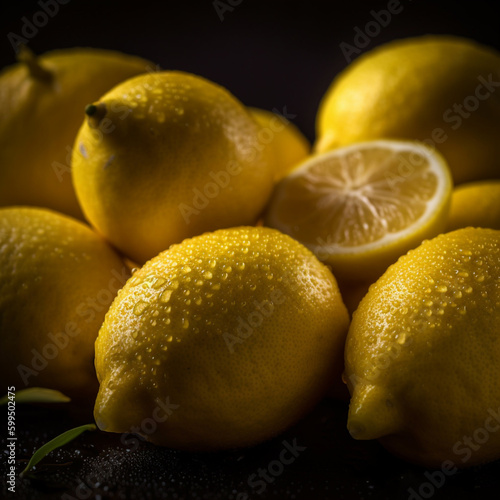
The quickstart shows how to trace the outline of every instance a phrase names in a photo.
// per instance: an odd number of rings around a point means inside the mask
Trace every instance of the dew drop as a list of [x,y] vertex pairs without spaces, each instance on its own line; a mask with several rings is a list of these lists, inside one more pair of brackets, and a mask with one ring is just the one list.
[[162,278],[157,278],[153,286],[154,289],[158,289],[165,284],[166,280]]
[[147,307],[148,304],[142,301],[141,301],[137,303],[134,308],[133,313],[137,316],[141,315]]
[[446,285],[440,285],[436,287],[436,290],[441,293],[443,293],[447,292],[448,288]]
[[204,273],[204,277],[208,279],[212,279],[213,275],[210,271],[205,271]]
[[163,292],[160,297],[160,301],[164,303],[168,303],[170,299],[172,294],[172,290],[167,290]]
[[406,335],[407,334],[403,333],[399,335],[398,335],[396,339],[398,344],[403,345],[406,341]]

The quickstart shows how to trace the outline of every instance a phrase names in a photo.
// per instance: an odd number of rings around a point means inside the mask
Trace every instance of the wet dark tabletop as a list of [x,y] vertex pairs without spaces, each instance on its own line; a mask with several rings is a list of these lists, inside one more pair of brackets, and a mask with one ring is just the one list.
[[[427,498],[442,499],[497,499],[500,482],[500,461],[463,470],[450,476],[409,464],[390,455],[376,441],[362,442],[353,440],[346,431],[347,404],[325,399],[309,416],[284,434],[254,448],[221,453],[195,454],[177,451],[152,445],[130,435],[107,434],[99,431],[86,433],[61,449],[53,452],[37,466],[32,479],[17,480],[15,499],[81,499],[85,498],[108,499],[225,499],[242,500],[254,498],[263,499],[413,499]],[[76,425],[92,422],[92,416],[77,405],[50,407],[17,405],[17,471],[22,470],[34,450],[58,434]],[[1,460],[1,478],[5,477],[6,460]],[[7,497],[6,484],[2,481],[2,498]],[[2,450],[6,442],[2,437]]]

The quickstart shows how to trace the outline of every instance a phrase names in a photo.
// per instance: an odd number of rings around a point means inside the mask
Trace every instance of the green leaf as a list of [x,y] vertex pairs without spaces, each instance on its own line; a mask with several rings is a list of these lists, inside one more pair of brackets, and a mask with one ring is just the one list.
[[[45,403],[59,403],[72,401],[70,398],[59,391],[46,388],[35,387],[31,388],[23,389],[15,392],[15,403],[36,403],[40,402]],[[0,398],[0,405],[7,404],[10,400],[9,395]]]
[[42,460],[49,453],[54,450],[63,446],[73,440],[85,431],[91,431],[96,430],[96,424],[86,424],[66,431],[45,444],[37,450],[35,452],[24,470],[19,474],[22,479],[31,469],[34,466]]

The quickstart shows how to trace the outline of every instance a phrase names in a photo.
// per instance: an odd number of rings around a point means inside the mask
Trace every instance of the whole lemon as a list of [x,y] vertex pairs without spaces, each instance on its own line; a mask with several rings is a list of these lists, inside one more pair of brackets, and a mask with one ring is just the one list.
[[428,466],[440,466],[451,461],[453,466],[464,467],[500,458],[500,345],[500,231],[480,228],[467,228],[443,234],[424,243],[401,258],[371,287],[354,314],[347,338],[345,378],[352,396],[348,418],[348,429],[355,439],[379,439],[388,450],[405,459]]
[[0,379],[19,389],[28,386],[40,386],[60,390],[73,397],[94,399],[98,385],[93,364],[94,354],[94,343],[105,314],[118,290],[131,274],[114,250],[87,226],[77,220],[45,209],[13,207],[0,209]]
[[464,184],[455,188],[453,192],[447,226],[448,231],[469,226],[500,229],[500,180],[487,180]]
[[84,48],[66,49],[48,52],[38,57],[25,48],[19,54],[20,62],[4,69],[0,74],[0,163],[0,206],[19,205],[44,206],[77,217],[83,217],[71,182],[71,152],[74,140],[81,124],[83,111],[86,105],[99,97],[113,86],[126,79],[153,68],[153,64],[143,59],[112,51]]
[[324,395],[334,379],[340,379],[343,363],[343,348],[349,319],[333,275],[310,251],[291,238],[275,230],[261,227],[241,227],[221,230],[185,240],[146,263],[126,284],[109,310],[96,342],[96,368],[100,386],[94,412],[97,424],[103,430],[114,432],[137,432],[153,443],[188,450],[212,450],[252,445],[278,434],[302,417]]
[[[258,138],[259,127],[245,107],[225,89],[203,78],[183,72],[167,71],[133,78],[113,89],[87,110],[89,117],[82,126],[76,140],[73,158],[73,174],[76,191],[86,217],[97,229],[128,257],[140,264],[183,239],[212,230],[255,222],[268,198],[272,187],[272,150]],[[99,128],[107,132],[98,133]]]
[[294,124],[284,116],[276,112],[273,112],[258,108],[249,108],[252,115],[261,127],[260,135],[262,141],[268,142],[274,150],[274,157],[273,170],[275,180],[279,180],[287,175],[293,168],[310,154],[311,146],[308,140]]
[[449,164],[456,184],[474,180],[499,177],[498,162],[500,147],[498,139],[500,132],[500,54],[494,50],[471,40],[449,36],[436,36],[432,35],[393,41],[368,52],[357,59],[336,77],[324,97],[318,110],[316,151],[323,151],[365,140],[384,138],[398,138],[424,141],[440,150]]

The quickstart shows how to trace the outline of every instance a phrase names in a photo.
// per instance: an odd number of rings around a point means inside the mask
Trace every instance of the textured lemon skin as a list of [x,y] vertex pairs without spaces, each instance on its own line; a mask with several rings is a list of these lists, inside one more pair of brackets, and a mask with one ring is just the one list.
[[157,422],[155,432],[142,432],[147,439],[157,444],[188,450],[212,450],[253,445],[277,434],[298,420],[325,394],[333,379],[339,377],[343,366],[343,349],[348,323],[348,315],[339,293],[335,278],[306,248],[287,236],[267,228],[241,227],[204,234],[173,246],[144,265],[126,284],[109,310],[96,342],[96,370],[101,384],[94,411],[97,424],[102,429],[113,432],[124,432],[140,427],[145,418],[153,416],[163,401],[177,406],[167,418]]
[[449,231],[470,226],[496,229],[500,229],[500,180],[496,181],[486,181],[464,184],[456,188],[453,192],[447,226],[447,231]]
[[98,102],[107,109],[105,117],[113,131],[101,135],[85,120],[76,139],[73,157],[73,175],[76,191],[86,217],[104,235],[127,256],[140,264],[183,239],[215,229],[255,223],[272,189],[271,148],[258,140],[259,127],[245,107],[223,88],[198,76],[172,71],[140,76],[114,88]]
[[[442,153],[449,164],[456,184],[475,180],[499,177],[498,160],[500,149],[498,138],[500,131],[500,95],[494,84],[500,81],[500,55],[492,49],[466,39],[447,36],[423,36],[390,42],[368,52],[354,61],[333,81],[320,104],[317,117],[317,142],[314,149],[319,152],[365,140],[384,138],[398,138],[429,141]],[[464,101],[470,96],[475,97],[477,88],[481,83],[479,77],[495,82],[481,89],[478,108],[471,112],[464,108]],[[467,101],[470,110],[476,107]],[[454,106],[463,106],[458,112]]]
[[[130,275],[121,259],[109,245],[86,225],[69,217],[44,209],[16,207],[0,209],[0,379],[19,390],[28,385],[57,389],[75,398],[95,398],[98,386],[93,364],[94,354],[94,343],[106,312],[118,290]],[[26,368],[20,370],[25,376],[24,380],[19,371],[22,364]],[[39,354],[33,364],[34,350]]]
[[277,181],[284,177],[296,166],[310,154],[311,149],[311,145],[308,140],[296,126],[284,117],[272,112],[258,108],[249,108],[252,115],[262,128],[262,138],[269,142],[274,151],[274,158],[273,167],[274,179]]
[[47,207],[79,218],[83,217],[72,185],[70,169],[71,152],[74,140],[82,122],[85,106],[97,99],[115,85],[126,79],[154,68],[153,64],[143,59],[112,51],[84,48],[76,48],[47,52],[37,58],[38,63],[53,75],[50,82],[31,77],[27,65],[18,63],[4,69],[0,74],[0,103],[2,110],[0,119],[0,206],[23,205]]
[[424,243],[401,258],[371,287],[354,314],[348,335],[345,354],[346,365],[345,378],[352,396],[347,426],[354,437],[360,439],[379,438],[387,449],[405,459],[428,466],[439,466],[446,460],[452,460],[459,468],[500,458],[500,433],[490,432],[488,440],[479,446],[474,441],[468,457],[466,439],[473,436],[477,429],[496,423],[490,412],[498,412],[500,408],[500,284],[499,266],[500,254],[500,231],[477,228],[466,228],[441,235]]

